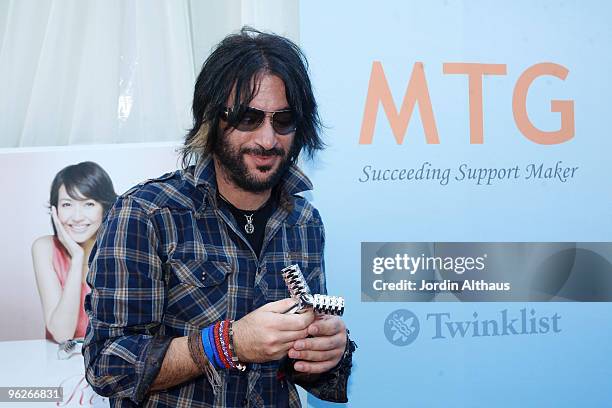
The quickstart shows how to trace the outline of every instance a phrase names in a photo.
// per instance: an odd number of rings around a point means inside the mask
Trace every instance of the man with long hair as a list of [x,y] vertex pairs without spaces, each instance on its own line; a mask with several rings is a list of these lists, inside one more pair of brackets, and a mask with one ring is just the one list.
[[297,314],[284,314],[294,305],[280,272],[284,267],[298,263],[312,292],[326,294],[323,253],[325,233],[319,212],[299,193],[312,189],[312,184],[295,164],[302,150],[310,157],[324,146],[319,136],[320,123],[304,56],[298,47],[286,38],[245,28],[240,33],[226,37],[205,62],[196,82],[193,103],[194,126],[188,133],[182,153],[183,169],[138,185],[120,197],[110,211],[99,234],[88,279],[92,291],[85,301],[90,318],[84,349],[87,380],[98,393],[110,397],[112,406],[217,406],[300,406],[296,382],[321,399],[344,403],[353,347],[341,318],[315,316],[312,310]]

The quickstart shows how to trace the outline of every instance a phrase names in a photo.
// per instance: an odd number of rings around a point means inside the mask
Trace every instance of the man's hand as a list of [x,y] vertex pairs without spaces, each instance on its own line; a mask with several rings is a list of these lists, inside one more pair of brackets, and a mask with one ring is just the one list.
[[295,370],[299,372],[310,373],[322,373],[328,371],[336,366],[342,357],[346,346],[347,339],[345,323],[338,317],[334,316],[322,315],[315,320],[308,328],[308,334],[314,337],[297,340],[289,351],[288,356],[298,360],[294,366]]
[[308,334],[308,327],[314,320],[314,315],[312,311],[296,314],[282,314],[296,303],[293,299],[289,298],[269,303],[255,310],[233,323],[233,334],[235,352],[239,360],[244,363],[253,362],[258,363],[279,360],[285,356],[296,340],[306,338]]

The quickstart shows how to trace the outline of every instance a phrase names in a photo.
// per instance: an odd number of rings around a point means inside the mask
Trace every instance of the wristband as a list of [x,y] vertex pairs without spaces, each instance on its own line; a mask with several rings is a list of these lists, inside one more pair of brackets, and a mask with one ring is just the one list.
[[192,359],[198,368],[203,372],[207,372],[207,362],[205,359],[205,353],[202,346],[201,336],[201,332],[198,331],[193,333],[188,336],[188,348]]
[[234,321],[233,320],[229,322],[229,344],[230,352],[235,368],[241,371],[245,371],[246,369],[246,365],[241,363],[240,362],[235,351],[233,335],[233,325]]
[[193,359],[200,368],[201,363],[196,362],[198,352],[202,357],[206,356],[211,365],[217,369],[236,369],[245,372],[246,366],[240,363],[234,351],[233,342],[233,334],[232,325],[233,321],[227,320],[222,320],[204,328],[195,335],[190,337],[190,342],[188,342]]

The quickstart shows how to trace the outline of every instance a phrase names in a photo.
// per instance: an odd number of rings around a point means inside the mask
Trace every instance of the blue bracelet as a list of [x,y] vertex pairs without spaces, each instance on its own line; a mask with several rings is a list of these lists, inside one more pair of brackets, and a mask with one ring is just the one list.
[[209,327],[209,333],[208,331],[209,340],[215,359],[216,367],[219,368],[225,368],[225,367],[218,353],[220,353],[219,352],[215,343],[215,333],[214,328],[215,324],[214,324],[210,326]]
[[210,326],[201,330],[201,337],[204,350],[207,357],[210,363],[216,368],[220,368],[220,367],[215,360],[213,348],[210,342],[209,334],[210,330]]

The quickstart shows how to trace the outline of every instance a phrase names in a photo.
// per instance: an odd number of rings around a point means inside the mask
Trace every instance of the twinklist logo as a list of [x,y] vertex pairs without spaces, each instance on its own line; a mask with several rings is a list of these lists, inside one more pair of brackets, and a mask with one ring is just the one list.
[[420,329],[419,321],[415,314],[410,311],[403,309],[399,309],[390,314],[385,321],[384,332],[389,342],[397,346],[405,346],[412,343],[418,336]]
[[561,316],[557,313],[544,315],[539,313],[534,309],[523,308],[517,311],[506,309],[500,310],[499,312],[482,316],[477,312],[473,312],[468,319],[458,317],[453,313],[447,312],[427,313],[421,327],[419,319],[413,312],[404,309],[400,309],[393,312],[386,319],[384,332],[389,342],[397,346],[405,346],[414,342],[420,333],[433,340],[457,340],[467,338],[481,338],[528,335],[553,335],[561,332]]

